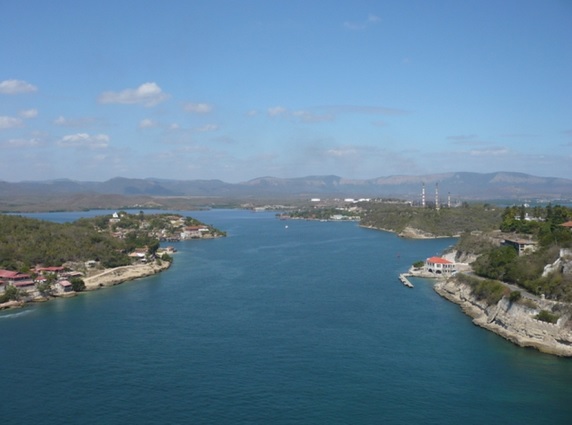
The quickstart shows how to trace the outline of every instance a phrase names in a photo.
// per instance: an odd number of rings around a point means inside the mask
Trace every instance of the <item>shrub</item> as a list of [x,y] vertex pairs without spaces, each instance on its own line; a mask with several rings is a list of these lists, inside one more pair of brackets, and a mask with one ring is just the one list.
[[509,299],[511,303],[514,302],[519,301],[517,300],[521,299],[522,295],[520,291],[511,291],[509,298]]
[[70,280],[70,282],[72,285],[72,289],[76,292],[80,292],[85,290],[86,286],[85,287],[85,282],[80,278],[75,277]]
[[559,318],[559,316],[552,313],[546,310],[541,310],[535,317],[535,319],[553,324],[557,322]]
[[490,280],[482,280],[473,289],[473,294],[480,300],[485,300],[489,305],[493,305],[498,303],[502,298],[507,290],[507,288],[498,281]]
[[538,306],[532,299],[524,297],[522,297],[518,300],[519,304],[520,304],[525,306],[531,309],[537,309],[538,307]]
[[11,285],[6,285],[4,293],[0,296],[0,303],[3,303],[12,300],[18,300],[20,296],[20,292],[19,291],[15,286]]

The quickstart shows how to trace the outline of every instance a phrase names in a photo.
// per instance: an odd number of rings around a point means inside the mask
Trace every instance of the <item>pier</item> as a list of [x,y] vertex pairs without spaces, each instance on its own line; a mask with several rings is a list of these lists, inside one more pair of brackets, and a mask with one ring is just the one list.
[[403,285],[409,288],[413,288],[414,287],[412,283],[407,279],[407,275],[405,274],[401,274],[399,275],[399,279],[403,284]]

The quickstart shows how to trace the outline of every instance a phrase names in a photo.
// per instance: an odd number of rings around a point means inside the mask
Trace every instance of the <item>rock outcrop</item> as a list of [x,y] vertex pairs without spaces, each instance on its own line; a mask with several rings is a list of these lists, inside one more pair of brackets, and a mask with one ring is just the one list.
[[534,319],[541,310],[552,311],[557,311],[559,304],[548,300],[540,299],[530,302],[512,302],[506,297],[502,298],[496,305],[489,305],[484,301],[479,300],[472,294],[472,290],[469,285],[457,282],[453,279],[439,281],[434,288],[443,297],[461,306],[462,310],[473,319],[473,323],[491,331],[516,344],[523,347],[531,347],[543,352],[560,356],[572,357],[572,330],[568,324],[569,315],[559,313],[560,317],[555,324]]

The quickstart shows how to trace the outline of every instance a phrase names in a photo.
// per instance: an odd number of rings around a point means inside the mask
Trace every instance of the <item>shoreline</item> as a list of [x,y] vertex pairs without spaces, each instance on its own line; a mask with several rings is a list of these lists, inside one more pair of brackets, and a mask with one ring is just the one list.
[[[458,305],[464,313],[472,319],[473,324],[491,332],[522,348],[533,348],[543,353],[568,358],[572,357],[572,330],[564,327],[566,320],[561,323],[554,324],[541,321],[534,318],[538,311],[517,303],[511,303],[505,296],[496,305],[488,305],[482,301],[476,299],[471,292],[471,288],[466,285],[444,279],[440,279],[434,284],[433,288],[440,296],[453,303]],[[545,300],[539,308],[549,308],[550,301]]]
[[168,269],[171,265],[171,262],[164,261],[159,265],[155,263],[124,266],[108,269],[106,269],[99,273],[85,278],[83,279],[86,286],[85,292],[117,285],[134,280],[156,274]]
[[172,262],[167,261],[163,261],[160,265],[154,262],[149,264],[138,264],[106,269],[98,273],[83,279],[86,287],[84,291],[63,293],[44,297],[37,297],[28,301],[17,300],[13,300],[0,304],[0,311],[19,308],[22,308],[28,304],[34,304],[46,302],[58,298],[68,298],[76,296],[80,294],[122,284],[131,281],[154,275],[170,268]]
[[[459,306],[464,314],[472,319],[473,324],[493,333],[522,348],[532,348],[542,353],[565,358],[572,358],[572,329],[566,326],[568,319],[565,315],[555,324],[541,321],[534,318],[540,310],[550,310],[558,303],[547,300],[536,300],[537,308],[532,308],[522,304],[510,301],[507,297],[503,297],[496,305],[489,305],[485,302],[476,298],[472,293],[472,288],[465,284],[457,282],[453,279],[410,268],[404,275],[408,276],[434,280],[433,289],[442,298]],[[465,271],[471,269],[467,264],[463,264]]]
[[375,230],[382,231],[395,234],[401,238],[410,239],[437,239],[454,238],[458,238],[460,235],[455,235],[451,236],[435,235],[415,228],[407,227],[400,232],[394,230],[360,224],[359,226],[363,228]]

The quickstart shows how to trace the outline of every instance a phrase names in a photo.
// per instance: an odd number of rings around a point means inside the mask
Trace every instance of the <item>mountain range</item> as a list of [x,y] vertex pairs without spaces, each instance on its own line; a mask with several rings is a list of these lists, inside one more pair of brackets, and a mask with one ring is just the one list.
[[227,183],[220,180],[173,180],[154,178],[137,179],[118,177],[102,182],[77,181],[66,179],[39,181],[8,182],[0,180],[0,200],[14,198],[83,195],[119,195],[123,197],[211,197],[235,199],[248,198],[262,198],[358,197],[362,198],[387,197],[406,199],[420,199],[423,186],[428,200],[434,199],[437,187],[442,200],[449,195],[457,200],[532,199],[572,199],[572,180],[552,177],[540,177],[522,173],[508,172],[483,173],[463,172],[446,173],[414,176],[408,175],[398,175],[368,179],[348,179],[333,175],[290,178],[262,177],[239,183]]

